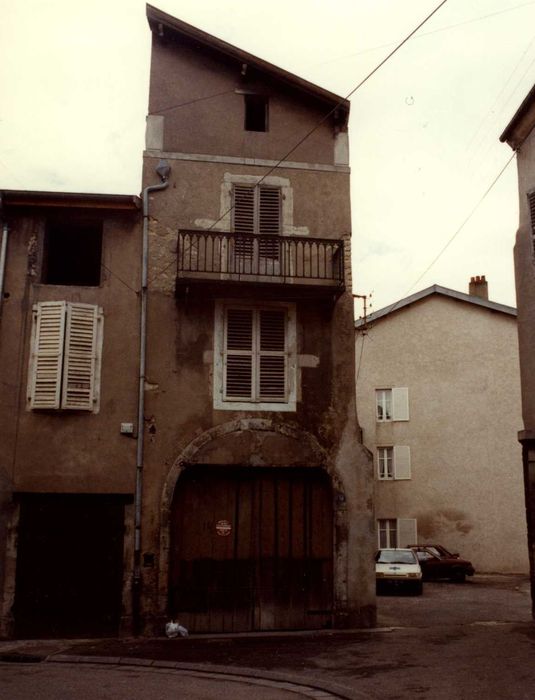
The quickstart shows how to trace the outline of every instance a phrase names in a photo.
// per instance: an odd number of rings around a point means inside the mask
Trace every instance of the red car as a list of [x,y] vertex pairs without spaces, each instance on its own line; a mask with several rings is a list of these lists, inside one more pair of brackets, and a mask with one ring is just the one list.
[[452,554],[445,548],[440,545],[432,544],[422,544],[420,545],[409,545],[408,548],[412,549],[416,554],[421,567],[424,580],[435,579],[449,579],[456,582],[464,582],[467,575],[471,576],[476,572],[470,561],[460,558],[458,554]]

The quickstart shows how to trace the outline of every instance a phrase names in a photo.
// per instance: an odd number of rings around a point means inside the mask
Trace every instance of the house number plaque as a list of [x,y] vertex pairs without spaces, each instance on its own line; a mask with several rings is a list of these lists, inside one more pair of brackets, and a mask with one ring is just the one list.
[[223,519],[216,522],[216,532],[218,536],[225,537],[231,534],[232,528],[231,523],[227,520]]

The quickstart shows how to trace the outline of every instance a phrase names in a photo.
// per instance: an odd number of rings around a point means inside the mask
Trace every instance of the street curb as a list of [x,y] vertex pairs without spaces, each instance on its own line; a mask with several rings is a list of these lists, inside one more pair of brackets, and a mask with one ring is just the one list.
[[316,691],[311,697],[322,697],[316,693],[328,693],[332,696],[346,700],[372,700],[372,696],[332,682],[320,681],[314,678],[302,677],[298,675],[281,673],[243,667],[230,667],[207,664],[200,664],[154,660],[132,657],[118,657],[59,654],[53,654],[43,658],[43,661],[49,663],[64,663],[127,666],[168,669],[205,674],[212,677],[218,677],[253,679],[257,681],[266,681],[267,686],[271,683],[287,683],[298,688]]

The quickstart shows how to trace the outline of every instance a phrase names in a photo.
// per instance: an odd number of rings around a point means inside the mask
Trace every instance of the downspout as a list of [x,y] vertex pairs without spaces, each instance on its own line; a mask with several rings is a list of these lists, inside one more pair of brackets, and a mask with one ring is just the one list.
[[134,534],[134,562],[132,600],[133,632],[137,635],[141,633],[141,531],[142,497],[144,458],[144,408],[145,402],[147,314],[148,272],[148,240],[149,218],[149,193],[168,188],[170,168],[166,161],[159,161],[156,171],[163,182],[144,188],[142,195],[143,227],[142,234],[142,267],[140,301],[140,337],[137,435],[136,470],[136,478],[134,502],[135,511]]
[[[0,318],[1,316],[4,294],[4,285],[7,255],[7,244],[8,242],[9,230],[7,222],[3,221],[2,226],[2,239],[0,247]],[[1,216],[2,208],[2,196],[0,192],[0,220],[2,220],[4,216]]]

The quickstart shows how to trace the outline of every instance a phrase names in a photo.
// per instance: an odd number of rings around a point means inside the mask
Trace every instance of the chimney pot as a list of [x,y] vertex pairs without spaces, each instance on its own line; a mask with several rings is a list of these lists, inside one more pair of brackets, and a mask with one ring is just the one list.
[[488,284],[485,275],[477,276],[470,277],[469,290],[469,295],[476,296],[488,300]]

